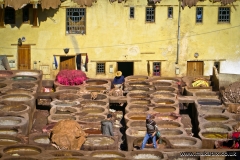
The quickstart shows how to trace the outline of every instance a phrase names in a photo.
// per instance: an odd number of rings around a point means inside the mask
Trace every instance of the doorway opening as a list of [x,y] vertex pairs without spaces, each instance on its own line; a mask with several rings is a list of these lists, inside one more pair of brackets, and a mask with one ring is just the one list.
[[117,62],[118,70],[121,71],[124,77],[130,76],[134,74],[133,72],[134,64],[133,62]]

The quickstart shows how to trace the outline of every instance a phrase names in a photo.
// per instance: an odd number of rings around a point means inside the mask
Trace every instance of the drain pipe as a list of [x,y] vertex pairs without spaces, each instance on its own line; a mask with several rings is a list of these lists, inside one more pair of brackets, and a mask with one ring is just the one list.
[[179,58],[179,45],[180,41],[179,43],[180,39],[180,25],[181,11],[181,0],[179,0],[179,6],[178,21],[178,28],[177,43],[177,51],[176,60],[175,64],[178,64]]

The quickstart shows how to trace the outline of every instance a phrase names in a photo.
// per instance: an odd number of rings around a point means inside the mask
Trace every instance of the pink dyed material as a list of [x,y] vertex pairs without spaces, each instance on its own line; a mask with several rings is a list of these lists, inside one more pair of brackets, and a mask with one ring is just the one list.
[[61,84],[64,85],[68,85],[72,86],[75,85],[79,85],[83,83],[83,81],[87,80],[86,74],[80,70],[62,70],[57,74],[56,79],[56,81]]

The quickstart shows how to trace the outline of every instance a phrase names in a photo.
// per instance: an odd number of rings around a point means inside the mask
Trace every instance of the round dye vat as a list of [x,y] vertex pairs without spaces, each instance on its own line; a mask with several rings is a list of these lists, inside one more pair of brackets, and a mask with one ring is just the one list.
[[128,108],[129,112],[145,112],[149,111],[149,108],[148,107],[136,105],[137,106],[131,106]]
[[161,92],[172,92],[176,91],[176,89],[172,87],[168,87],[156,86],[156,91]]
[[153,99],[153,102],[157,104],[173,104],[176,102],[174,100],[166,99]]
[[16,144],[20,142],[22,141],[19,139],[17,141],[17,138],[13,139],[8,138],[4,137],[6,138],[0,138],[0,146],[7,146]]
[[145,121],[146,120],[146,116],[132,116],[128,118],[131,120],[138,120]]
[[81,113],[82,112],[90,114],[96,114],[103,113],[104,112],[104,108],[98,107],[85,107],[81,109]]
[[190,137],[187,138],[183,137],[176,137],[172,138],[169,138],[170,143],[176,146],[180,146],[191,147],[191,146],[196,144],[198,142],[194,139],[196,138]]
[[130,121],[126,124],[128,128],[129,127],[139,127],[137,128],[142,127],[146,127],[146,123],[144,123],[141,121]]
[[71,107],[79,104],[79,102],[75,102],[74,100],[74,102],[62,101],[52,101],[51,104],[51,106],[56,106],[67,107]]
[[0,107],[0,110],[4,112],[17,112],[26,110],[28,107],[25,105],[7,105]]
[[4,83],[0,83],[0,88],[3,88],[7,86],[8,85]]
[[62,93],[58,95],[55,97],[59,100],[75,100],[80,98],[78,95],[70,93]]
[[131,99],[129,102],[132,104],[144,105],[149,104],[152,102],[150,100],[138,99]]
[[165,107],[157,107],[153,108],[153,111],[161,113],[173,112],[177,110],[176,109],[175,107],[167,107],[163,106]]
[[94,91],[98,92],[107,90],[106,87],[98,86],[87,86],[84,88],[88,91]]
[[18,88],[25,89],[31,89],[37,85],[33,83],[20,83],[16,82],[18,83],[13,83],[12,86],[13,89],[20,89]]
[[51,143],[49,138],[46,134],[45,136],[39,136],[34,139],[35,144],[36,143],[43,144],[50,144]]
[[114,144],[114,139],[109,137],[99,136],[100,137],[96,136],[97,137],[93,136],[95,137],[87,137],[86,140],[83,145],[88,146],[106,146]]
[[36,77],[28,76],[14,76],[16,77],[12,77],[11,80],[16,81],[35,81],[38,79]]
[[40,148],[31,146],[10,146],[4,149],[3,150],[4,153],[8,155],[17,156],[24,156],[37,155],[41,153],[42,152]]
[[212,113],[213,114],[222,114],[222,113],[224,109],[225,108],[220,107],[216,107],[206,106],[202,106],[201,105],[200,110],[203,114],[207,114],[205,113],[210,114]]
[[161,131],[160,129],[161,136],[176,136],[184,134],[183,133],[183,131],[175,129],[162,129]]
[[99,122],[105,119],[105,116],[99,115],[88,115],[84,117],[80,117],[79,120],[79,121],[91,123],[91,122],[96,123],[94,122]]
[[210,115],[212,116],[207,116],[204,118],[208,121],[212,122],[216,122],[225,121],[229,119],[228,117],[219,115]]
[[65,114],[67,115],[61,114],[53,114],[55,115],[51,115],[48,117],[50,121],[51,120],[57,121],[69,119],[74,120],[75,120],[77,119],[73,116],[69,115]]
[[198,103],[201,105],[212,105],[216,106],[217,105],[221,105],[221,102],[218,100],[198,100]]
[[202,128],[209,132],[226,132],[231,131],[231,128],[229,126],[222,124],[224,123],[218,122],[220,123],[216,122],[212,122],[204,124]]
[[157,115],[155,118],[159,120],[163,120],[166,121],[171,120],[175,120],[179,117],[176,116],[168,115]]
[[13,94],[12,95],[8,95],[2,96],[3,101],[4,100],[13,101],[27,101],[31,99],[32,97],[27,95],[21,94],[15,94],[17,95]]
[[101,135],[102,134],[101,129],[97,128],[86,128],[84,129],[83,129],[85,133],[89,134],[90,135],[95,135],[98,134],[96,135],[100,134]]
[[147,86],[150,84],[146,82],[139,82],[135,81],[137,82],[129,82],[128,84],[131,86],[137,87],[141,87],[144,86],[142,87]]
[[1,136],[2,134],[11,135],[17,135],[18,134],[18,130],[17,129],[5,128],[1,128],[0,131]]
[[210,132],[204,132],[206,133],[201,133],[203,137],[213,139],[227,139],[228,137],[228,133],[224,133],[218,132],[220,133]]
[[23,71],[25,72],[18,72],[14,74],[19,75],[21,75],[30,76],[28,75],[32,76],[36,76],[40,75],[40,72],[36,72],[30,71],[32,72],[28,71]]
[[157,93],[153,93],[152,96],[155,98],[171,98],[175,97],[175,95],[171,93],[167,92],[166,93],[162,92],[155,92]]
[[128,92],[127,97],[134,98],[149,98],[150,97],[149,94],[143,93],[129,93]]
[[107,105],[107,102],[101,101],[97,101],[93,100],[95,101],[85,100],[83,101],[81,101],[81,105],[90,107],[91,106],[103,106]]
[[108,83],[108,81],[104,80],[86,80],[86,82],[85,80],[86,84],[91,85],[103,85]]
[[117,158],[124,157],[126,156],[122,153],[115,151],[96,151],[90,154],[91,157],[104,158]]
[[181,126],[179,123],[175,122],[172,122],[165,121],[157,123],[158,128],[177,128]]
[[52,107],[50,111],[51,115],[52,113],[55,114],[69,114],[77,112],[78,111],[74,108],[70,107]]
[[159,81],[155,81],[151,83],[153,83],[153,85],[158,86],[169,86],[173,85],[169,82]]
[[7,126],[12,125],[10,126],[16,125],[21,123],[21,122],[20,118],[19,120],[14,119],[10,119],[10,117],[8,120],[6,116],[6,119],[0,119],[0,126],[5,125],[3,126]]

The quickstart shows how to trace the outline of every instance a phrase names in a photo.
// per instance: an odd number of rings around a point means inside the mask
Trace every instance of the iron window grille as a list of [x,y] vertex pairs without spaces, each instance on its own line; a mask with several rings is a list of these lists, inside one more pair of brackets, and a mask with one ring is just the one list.
[[133,19],[135,15],[134,14],[135,10],[134,7],[130,7],[130,13],[129,14],[131,15],[129,15],[131,19]]
[[155,8],[153,7],[147,7],[146,10],[146,22],[155,22]]
[[97,63],[97,69],[96,67],[97,71],[96,69],[97,74],[105,74],[105,63]]
[[15,12],[14,8],[10,7],[6,7],[4,13],[5,11],[4,16],[4,23],[7,24],[15,24]]
[[168,7],[168,18],[173,18],[173,7]]
[[71,34],[85,34],[86,32],[86,9],[84,8],[67,8],[66,11],[67,12],[66,15],[66,33]]
[[230,8],[228,7],[219,7],[218,12],[218,22],[226,22],[230,23]]
[[153,76],[161,76],[161,62],[153,62]]
[[196,10],[196,23],[202,23],[203,17],[203,7],[197,7]]

